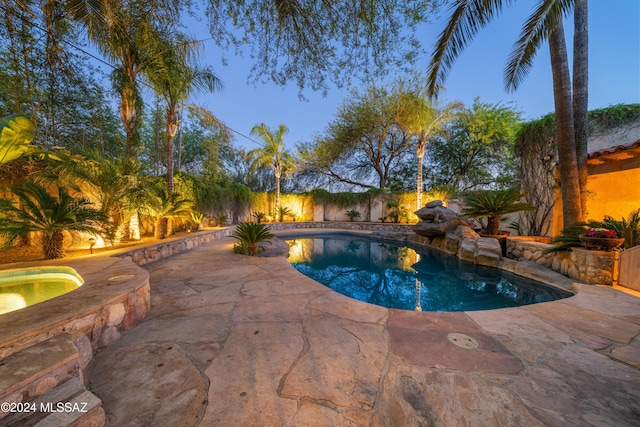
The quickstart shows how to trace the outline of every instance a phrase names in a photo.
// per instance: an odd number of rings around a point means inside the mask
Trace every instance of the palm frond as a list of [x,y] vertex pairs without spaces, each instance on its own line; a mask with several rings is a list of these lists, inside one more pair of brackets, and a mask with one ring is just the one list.
[[510,91],[515,91],[528,73],[532,65],[535,56],[541,44],[547,39],[550,29],[554,28],[557,22],[569,13],[573,6],[574,0],[540,0],[538,6],[528,18],[514,47],[510,55],[504,71],[505,88]]
[[511,4],[516,0],[456,0],[450,7],[452,13],[445,28],[434,45],[434,49],[428,69],[427,82],[427,90],[430,97],[437,97],[439,88],[443,87],[447,76],[454,62],[479,31],[487,25],[494,17],[500,13],[503,7]]

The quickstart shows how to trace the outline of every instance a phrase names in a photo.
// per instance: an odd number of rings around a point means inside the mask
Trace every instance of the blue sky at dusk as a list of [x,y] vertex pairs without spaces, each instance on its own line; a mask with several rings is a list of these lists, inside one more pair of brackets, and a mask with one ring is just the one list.
[[[333,88],[326,97],[311,91],[303,92],[308,101],[300,101],[297,87],[293,84],[285,88],[268,83],[256,86],[246,83],[252,61],[227,53],[228,67],[221,66],[220,52],[213,42],[209,40],[206,44],[203,62],[211,65],[224,84],[223,92],[199,97],[198,102],[211,110],[229,126],[241,134],[248,135],[252,126],[262,121],[273,128],[283,122],[290,130],[285,140],[292,149],[297,142],[309,140],[313,134],[321,133],[332,119],[337,108],[348,94],[348,89]],[[503,69],[523,23],[536,2],[532,0],[520,0],[480,32],[455,63],[448,77],[442,99],[448,101],[458,99],[469,105],[478,95],[483,102],[498,103],[509,103],[521,111],[525,119],[535,119],[553,111],[553,93],[548,48],[546,43],[536,56],[532,70],[515,93],[506,93],[503,83]],[[622,103],[640,103],[640,0],[590,0],[590,46],[589,107],[594,109]],[[426,69],[431,48],[449,16],[445,9],[433,24],[426,26],[419,38],[428,53],[417,63],[416,68]],[[568,50],[571,55],[573,22],[571,17],[565,24]],[[255,143],[236,134],[236,144],[250,149],[257,147]],[[192,35],[201,38],[208,37],[204,21],[201,29],[190,28]]]

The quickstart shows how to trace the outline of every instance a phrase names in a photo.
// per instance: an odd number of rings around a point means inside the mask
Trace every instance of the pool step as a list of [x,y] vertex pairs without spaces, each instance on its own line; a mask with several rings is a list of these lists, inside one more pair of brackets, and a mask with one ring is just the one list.
[[[82,384],[82,373],[79,366],[78,352],[70,334],[60,334],[10,355],[0,361],[0,404],[9,404],[14,410],[21,408],[20,404],[32,401],[70,379],[75,378]],[[3,406],[0,410],[0,426],[4,424],[4,418],[11,414]]]

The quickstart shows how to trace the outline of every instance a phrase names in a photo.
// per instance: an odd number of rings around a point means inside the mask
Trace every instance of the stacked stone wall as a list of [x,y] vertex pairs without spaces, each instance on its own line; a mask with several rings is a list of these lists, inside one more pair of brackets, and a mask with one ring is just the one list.
[[545,253],[546,250],[553,247],[548,241],[548,239],[531,237],[509,237],[507,241],[507,257],[519,261],[528,261],[533,262],[569,277],[590,284],[612,285],[614,280],[614,264],[615,252],[589,250],[582,248],[574,248],[569,252],[563,252]]

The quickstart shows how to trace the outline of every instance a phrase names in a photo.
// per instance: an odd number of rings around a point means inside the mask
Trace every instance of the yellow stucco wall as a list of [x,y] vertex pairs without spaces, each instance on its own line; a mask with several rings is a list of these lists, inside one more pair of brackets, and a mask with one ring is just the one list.
[[601,221],[606,214],[618,220],[623,218],[627,218],[630,213],[640,208],[640,169],[629,169],[627,170],[591,175],[588,180],[587,219]]

